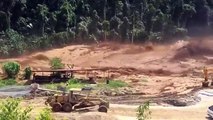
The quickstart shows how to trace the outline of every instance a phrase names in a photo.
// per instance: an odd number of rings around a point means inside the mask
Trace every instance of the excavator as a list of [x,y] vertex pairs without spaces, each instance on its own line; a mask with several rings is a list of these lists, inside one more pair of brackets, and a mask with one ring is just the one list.
[[[202,84],[203,87],[209,87],[210,82],[209,81],[209,74],[213,73],[213,68],[210,68],[204,67],[203,71],[204,77],[204,82]],[[211,84],[213,85],[213,80],[212,78]]]

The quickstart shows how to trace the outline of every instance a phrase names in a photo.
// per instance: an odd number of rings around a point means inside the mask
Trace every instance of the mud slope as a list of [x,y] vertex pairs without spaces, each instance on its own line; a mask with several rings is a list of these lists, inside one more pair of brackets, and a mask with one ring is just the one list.
[[[49,59],[54,57],[58,57],[62,59],[65,64],[74,64],[76,68],[79,67],[94,67],[101,68],[106,67],[117,68],[121,68],[126,71],[130,69],[138,73],[142,73],[158,75],[168,75],[175,74],[190,73],[194,71],[194,68],[199,68],[205,66],[203,65],[212,64],[212,41],[207,41],[203,42],[203,41],[190,42],[179,41],[175,43],[170,45],[154,45],[150,44],[144,45],[131,45],[112,43],[102,43],[98,45],[97,44],[93,45],[76,45],[68,46],[63,48],[50,50],[42,52],[38,52],[27,56],[22,56],[18,58],[5,59],[1,59],[0,61],[15,60],[19,62],[24,66],[30,65],[35,69],[45,69],[49,68]],[[131,74],[135,74],[134,72],[130,73]]]

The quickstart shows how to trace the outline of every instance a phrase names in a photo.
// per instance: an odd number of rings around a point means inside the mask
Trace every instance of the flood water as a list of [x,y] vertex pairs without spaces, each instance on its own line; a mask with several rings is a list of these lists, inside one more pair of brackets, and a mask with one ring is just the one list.
[[0,88],[0,96],[15,97],[22,97],[28,95],[30,95],[31,87],[32,86],[8,86],[6,87]]

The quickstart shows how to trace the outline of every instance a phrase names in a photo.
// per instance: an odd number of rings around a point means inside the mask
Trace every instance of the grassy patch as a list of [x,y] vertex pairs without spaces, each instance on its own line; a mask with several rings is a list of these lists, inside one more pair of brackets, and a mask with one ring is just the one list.
[[0,88],[3,87],[12,85],[16,85],[17,84],[16,80],[12,79],[7,79],[5,80],[0,80]]
[[71,79],[67,82],[68,86],[66,86],[66,83],[59,83],[45,84],[44,87],[48,89],[57,90],[57,87],[60,86],[64,86],[65,88],[65,85],[67,89],[76,88],[83,88],[86,84],[80,82],[79,80],[75,79]]
[[110,80],[109,84],[98,84],[98,87],[102,87],[115,88],[127,87],[129,85],[127,83],[120,80]]
[[109,87],[113,88],[117,88],[124,87],[128,86],[128,84],[122,81],[118,80],[113,80],[109,82]]
[[75,79],[72,79],[67,82],[68,83],[68,87],[69,89],[72,88],[83,88],[86,84],[85,83],[81,83],[79,80]]
[[56,87],[60,84],[43,84],[45,85],[41,85],[45,88],[55,90],[58,88]]
[[[48,89],[57,90],[57,87],[60,86],[64,86],[64,87],[66,86],[67,89],[76,88],[82,88],[89,85],[90,84],[81,83],[79,80],[75,79],[71,79],[66,83],[57,83],[47,84],[43,85],[43,87]],[[98,86],[95,87],[100,88],[105,88],[114,89],[123,87],[127,87],[128,85],[128,84],[122,81],[118,80],[112,80],[108,83],[110,84],[101,83],[96,85]],[[67,87],[66,85],[67,83],[68,85]]]

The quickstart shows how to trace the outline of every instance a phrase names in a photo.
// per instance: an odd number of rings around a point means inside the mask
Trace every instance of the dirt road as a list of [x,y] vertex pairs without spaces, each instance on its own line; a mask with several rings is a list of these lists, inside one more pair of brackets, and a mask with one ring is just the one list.
[[[155,106],[151,106],[151,119],[154,120],[207,120],[207,108],[211,105],[213,105],[213,92],[212,88],[207,90],[202,90],[197,94],[200,98],[201,96],[201,101],[197,104],[192,106],[184,107],[171,107]],[[87,111],[81,111],[69,113],[53,113],[53,114],[57,120],[61,120],[65,118],[71,120],[82,120],[84,119],[91,120],[136,120],[136,110],[138,106],[130,105],[124,105],[112,104],[111,103],[109,112],[106,114],[97,113],[95,109],[89,112]],[[24,106],[30,105],[34,108],[32,113],[36,115],[41,111],[41,109],[45,107],[44,104],[45,98],[35,98],[37,99],[27,100],[23,101],[22,104]]]
[[[206,120],[206,115],[207,107],[212,104],[213,104],[213,102],[208,102],[210,103],[206,104],[203,103],[196,106],[186,107],[182,108],[172,107],[151,107],[152,114],[151,115],[152,120]],[[127,111],[122,113],[120,112],[116,112],[113,114],[118,114],[114,116],[120,120],[137,120],[135,116],[136,112],[134,112],[132,111],[135,111],[135,108],[127,108],[125,111]],[[119,108],[122,110],[114,110],[117,111],[123,111],[125,110],[123,108]],[[132,112],[130,112],[131,110]]]
[[[152,114],[151,116],[152,120],[207,120],[207,108],[211,105],[213,105],[213,90],[209,89],[210,90],[203,90],[198,93],[198,96],[200,96],[202,101],[195,105],[186,107],[170,107],[152,106],[151,109]],[[137,106],[116,105],[113,105],[112,108],[112,113],[116,115],[114,116],[120,120],[136,120],[135,113]]]

